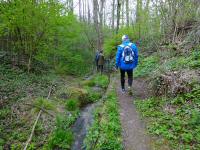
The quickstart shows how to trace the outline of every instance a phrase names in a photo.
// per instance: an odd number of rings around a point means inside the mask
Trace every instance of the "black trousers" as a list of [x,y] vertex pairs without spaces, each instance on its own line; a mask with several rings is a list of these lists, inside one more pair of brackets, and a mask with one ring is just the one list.
[[133,69],[129,70],[124,70],[120,69],[121,77],[121,86],[123,90],[125,87],[125,74],[127,71],[128,79],[128,86],[132,86],[133,78]]

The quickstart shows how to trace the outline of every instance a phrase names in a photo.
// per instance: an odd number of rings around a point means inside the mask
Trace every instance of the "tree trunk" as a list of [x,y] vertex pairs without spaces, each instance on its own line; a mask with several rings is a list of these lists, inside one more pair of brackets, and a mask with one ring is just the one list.
[[141,35],[141,20],[142,6],[142,0],[137,0],[136,13],[136,22],[138,25],[138,31],[139,33],[138,34],[140,39]]
[[84,0],[82,0],[82,18],[84,22],[85,20],[85,5]]
[[121,14],[122,12],[121,16],[122,22],[122,26],[124,26],[124,0],[122,0],[121,7]]
[[100,33],[99,31],[100,35],[99,33],[99,39],[100,49],[102,49],[103,41],[103,18],[104,6],[105,0],[101,0],[100,3],[99,20],[100,19],[99,25],[99,29]]
[[100,40],[99,42],[100,36],[99,24],[98,17],[98,1],[97,0],[93,0],[93,16],[94,24],[97,34],[97,39],[98,37],[97,42],[97,48],[100,49]]
[[128,28],[129,24],[129,0],[126,0],[126,25]]
[[121,4],[121,0],[117,0],[117,21],[116,32],[117,34],[119,30],[120,16]]
[[115,17],[115,0],[113,0],[112,7],[112,25],[111,26],[113,30],[114,28],[115,23],[114,25]]
[[81,7],[81,0],[79,0],[79,19],[82,20]]
[[91,21],[91,17],[90,10],[90,6],[88,0],[87,1],[87,5],[88,9],[87,7],[88,15],[88,19],[87,17],[88,21],[88,25]]

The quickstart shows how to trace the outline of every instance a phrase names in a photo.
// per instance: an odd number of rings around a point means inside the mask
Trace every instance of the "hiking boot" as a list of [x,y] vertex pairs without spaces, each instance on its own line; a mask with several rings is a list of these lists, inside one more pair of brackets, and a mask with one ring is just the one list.
[[122,94],[124,94],[125,93],[125,89],[122,89]]
[[132,88],[133,87],[128,86],[128,94],[132,96],[133,95]]

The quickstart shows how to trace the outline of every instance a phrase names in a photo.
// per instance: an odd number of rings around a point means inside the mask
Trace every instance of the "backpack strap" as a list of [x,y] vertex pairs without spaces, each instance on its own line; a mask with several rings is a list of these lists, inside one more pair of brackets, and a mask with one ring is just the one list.
[[127,45],[131,47],[133,43],[130,43]]
[[119,46],[119,47],[124,48],[126,46],[122,44],[120,45]]

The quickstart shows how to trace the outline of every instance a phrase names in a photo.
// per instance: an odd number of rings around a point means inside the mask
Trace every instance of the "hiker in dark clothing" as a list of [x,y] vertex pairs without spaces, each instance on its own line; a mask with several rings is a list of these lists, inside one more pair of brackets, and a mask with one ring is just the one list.
[[101,50],[98,57],[98,69],[101,73],[102,74],[105,60],[103,53],[103,51]]

